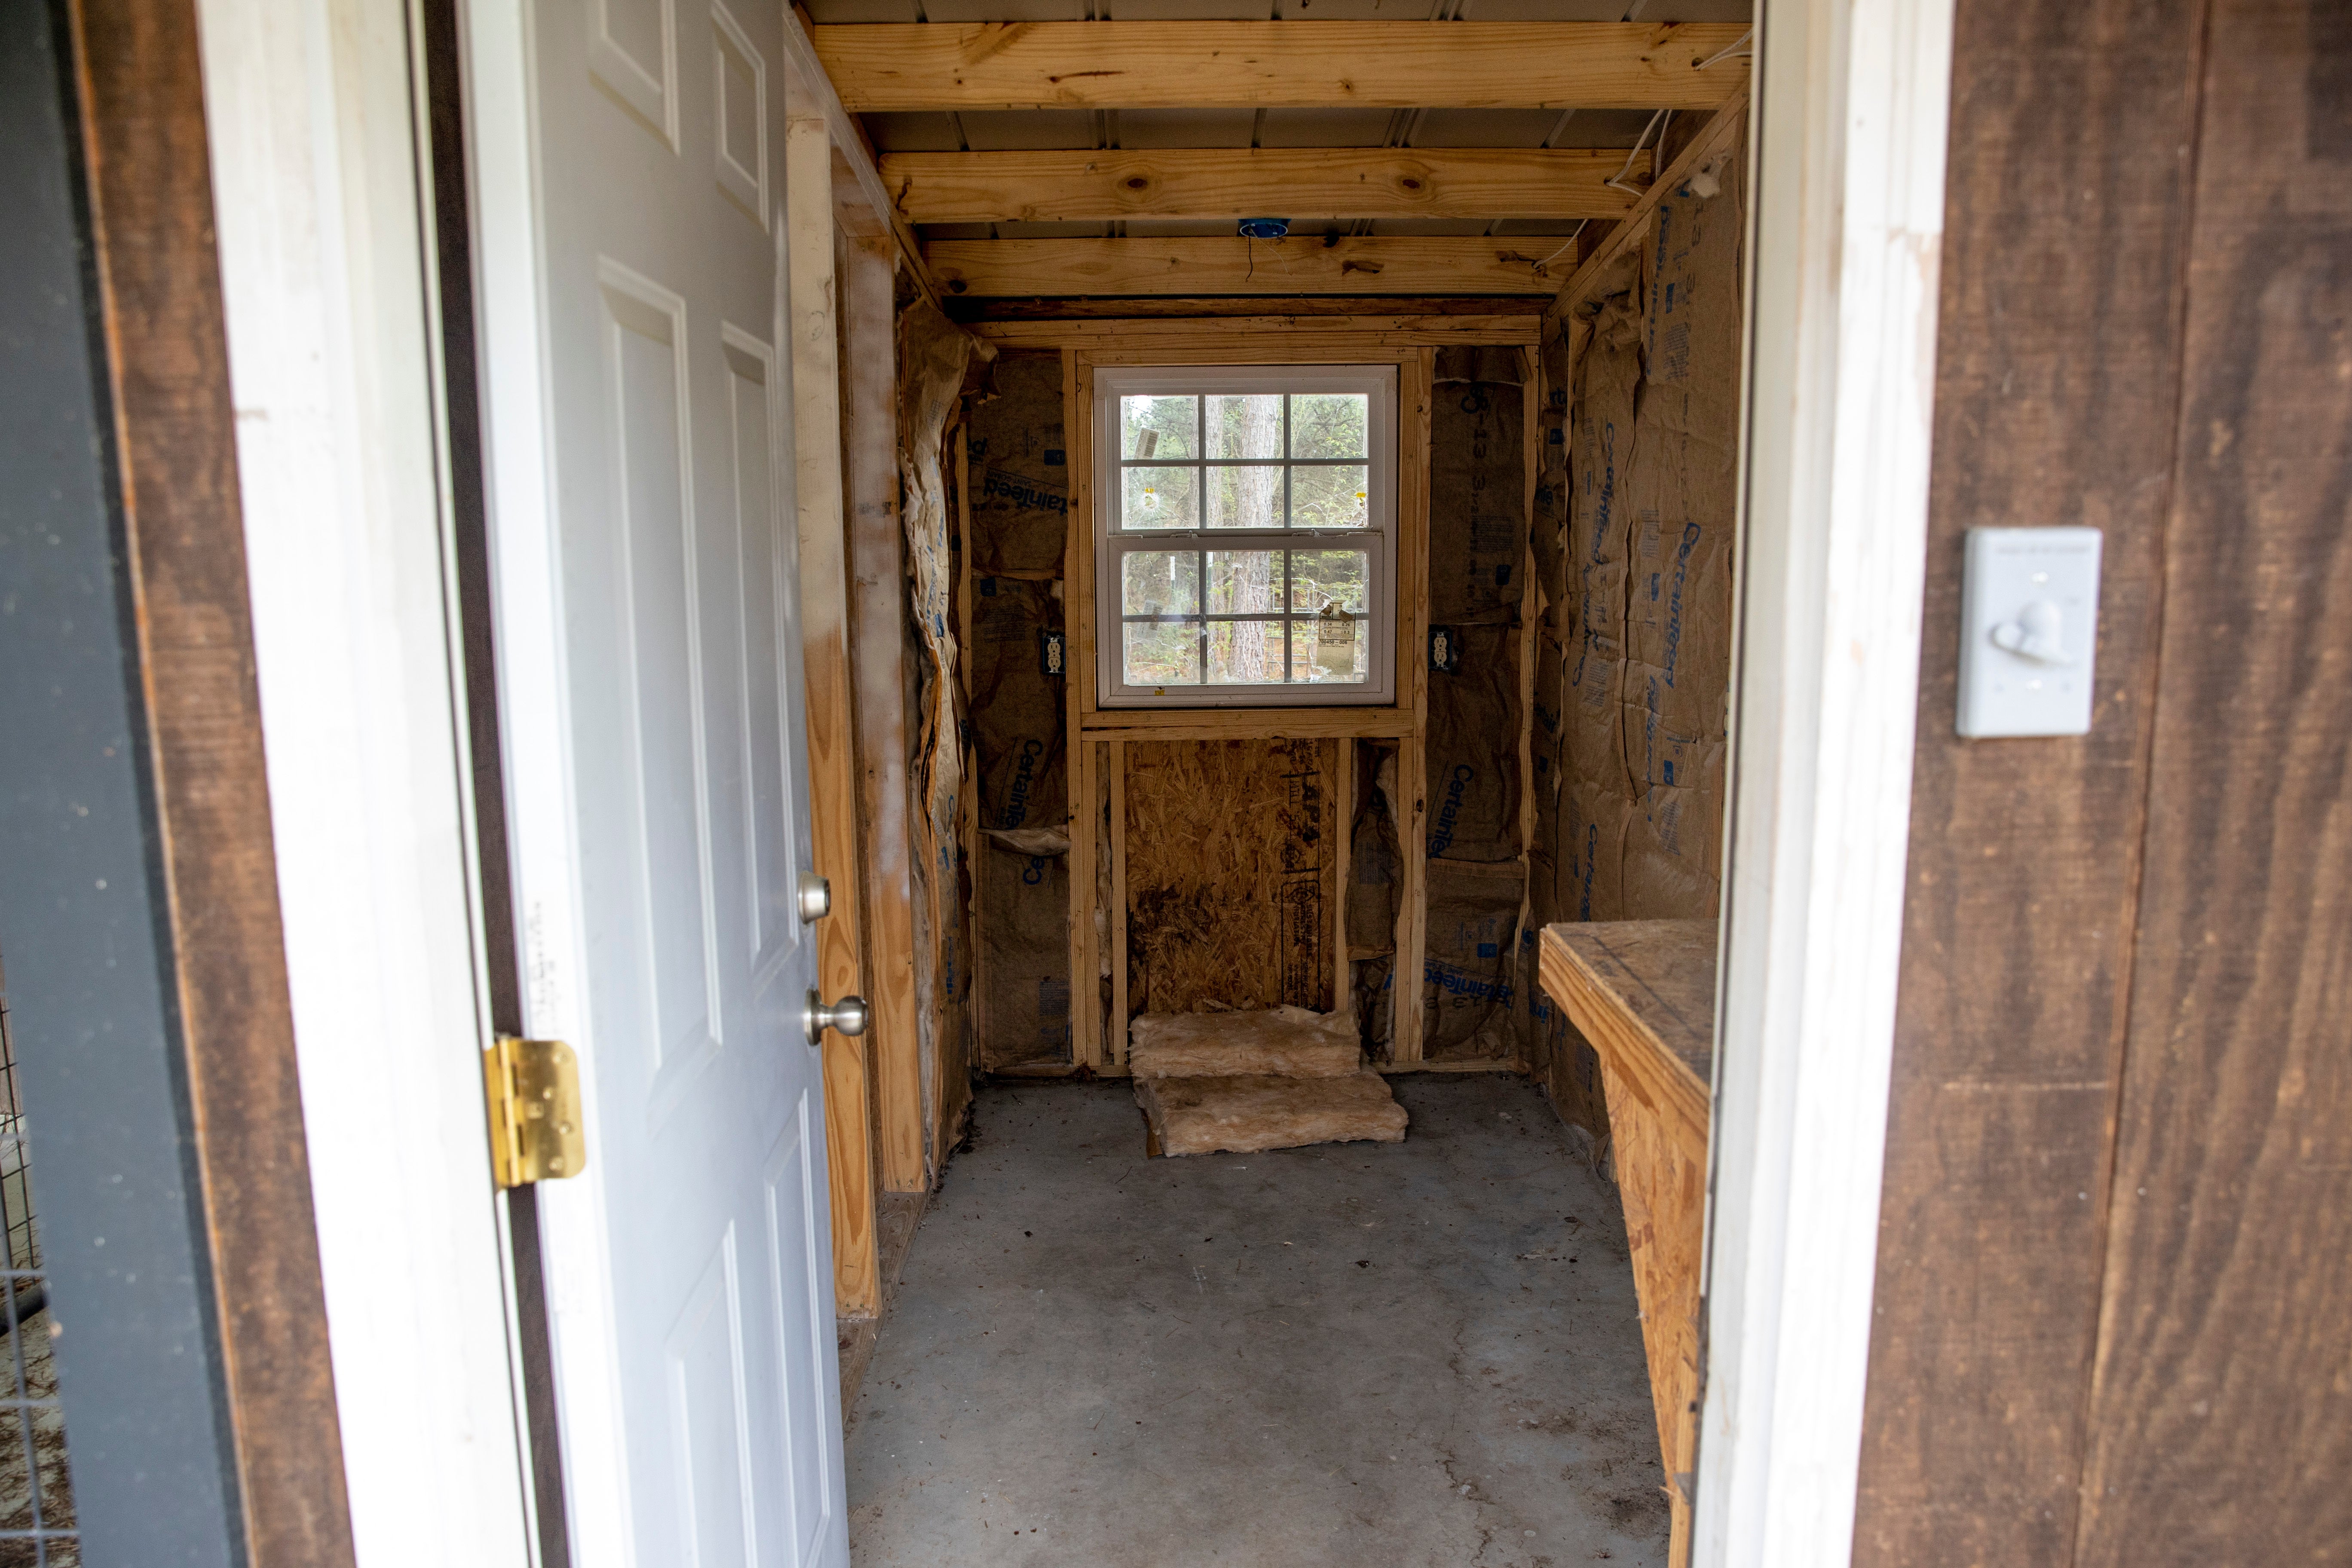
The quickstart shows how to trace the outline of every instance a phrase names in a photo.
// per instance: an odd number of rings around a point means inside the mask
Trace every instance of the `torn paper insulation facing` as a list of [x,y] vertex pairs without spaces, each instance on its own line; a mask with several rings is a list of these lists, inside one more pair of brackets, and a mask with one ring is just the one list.
[[979,1025],[981,1066],[988,1071],[1016,1065],[1069,1062],[1071,991],[1068,963],[1069,862],[1066,836],[1032,829],[1030,835],[985,834],[978,870],[982,979]]
[[898,406],[897,430],[908,595],[908,618],[919,656],[912,661],[913,698],[908,710],[918,717],[908,742],[917,1030],[925,1108],[927,1168],[935,1173],[946,1158],[945,1140],[969,1098],[969,1036],[965,1026],[970,966],[964,949],[964,875],[960,868],[962,713],[953,595],[955,578],[950,486],[944,445],[970,363],[994,352],[919,297],[899,313],[897,334]]
[[1129,1007],[1139,1012],[1188,1012],[1206,1004],[1247,1010],[1290,1005],[1323,1011],[1330,1006],[1332,901],[1339,894],[1328,816],[1339,742],[1328,740],[1237,740],[1127,743],[1126,834]]
[[[1662,200],[1644,245],[1628,253],[1578,308],[1591,334],[1573,365],[1561,335],[1542,344],[1538,501],[1533,535],[1542,609],[1531,730],[1537,796],[1529,872],[1530,922],[1713,918],[1719,901],[1730,669],[1731,584],[1737,499],[1745,151],[1737,144],[1713,163],[1718,194],[1702,197],[1687,185]],[[1517,955],[1518,1048],[1542,1071],[1559,1113],[1604,1142],[1609,1134],[1598,1061],[1536,984],[1536,947],[1523,942]]]
[[1353,1016],[1345,1010],[1328,1015],[1286,1006],[1263,1011],[1139,1015],[1133,1022],[1129,1062],[1136,1079],[1266,1074],[1295,1078],[1339,1078],[1360,1072],[1363,1064]]
[[1058,354],[1007,353],[992,366],[993,396],[982,396],[971,409],[966,440],[971,586],[969,690],[978,820],[985,843],[976,869],[980,993],[978,1054],[982,1068],[1071,1060],[1068,737],[1065,682],[1046,670],[1045,637],[1065,630],[1062,567],[1067,490]]
[[974,575],[1059,578],[1063,571],[1070,501],[1061,355],[1056,352],[1006,351],[994,362],[991,384],[995,395],[974,409],[969,453],[974,537]]
[[1528,534],[1524,400],[1532,365],[1518,348],[1448,348],[1437,353],[1431,420],[1429,550],[1430,623],[1449,629],[1455,644],[1452,668],[1431,668],[1427,685],[1426,763],[1428,936],[1423,965],[1423,1058],[1437,1061],[1507,1058],[1517,1049],[1511,1017],[1525,874],[1521,839],[1521,618]]
[[1343,743],[1357,771],[1347,895],[1350,984],[1360,1037],[1374,1060],[1391,1059],[1393,1002],[1391,981],[1403,877],[1396,824],[1395,791],[1398,749],[1393,742],[1360,741]]

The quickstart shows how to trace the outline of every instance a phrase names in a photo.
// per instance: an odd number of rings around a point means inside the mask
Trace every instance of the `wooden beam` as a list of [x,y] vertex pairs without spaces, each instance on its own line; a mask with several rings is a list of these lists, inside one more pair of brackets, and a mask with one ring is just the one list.
[[1629,212],[1641,192],[1608,183],[1624,172],[1628,182],[1647,179],[1651,154],[1613,150],[1288,148],[1161,151],[1125,150],[898,153],[880,158],[881,175],[900,215],[914,224],[1114,220],[1137,217],[1203,220],[1278,214],[1296,221],[1378,217],[1615,219]]
[[[1065,639],[1064,690],[1069,837],[1070,1039],[1073,1064],[1103,1066],[1098,952],[1095,921],[1098,820],[1096,745],[1082,735],[1081,716],[1089,700],[1094,656],[1094,628],[1091,484],[1075,483],[1066,516],[1063,604]],[[1091,375],[1083,383],[1075,350],[1062,350],[1064,423],[1074,459],[1068,472],[1081,476],[1091,474]]]
[[1748,113],[1748,96],[1743,91],[1724,105],[1670,163],[1664,172],[1600,246],[1579,265],[1545,313],[1548,321],[1565,316],[1587,293],[1612,262],[1649,232],[1650,221],[1660,200],[1682,184],[1701,163],[1732,143],[1746,128]]
[[882,222],[887,222],[919,286],[926,297],[938,303],[939,292],[923,262],[919,245],[907,221],[897,213],[877,167],[875,154],[861,128],[844,105],[812,38],[802,13],[794,6],[783,6],[782,38],[789,96],[802,102],[806,111],[822,120],[834,152],[838,180],[855,187],[858,199]]
[[1129,980],[1127,902],[1126,741],[1114,739],[1106,744],[1109,788],[1111,889],[1109,945],[1112,966],[1112,994],[1111,1031],[1105,1066],[1114,1068],[1125,1068],[1129,1052]]
[[1247,295],[1335,294],[1369,295],[1439,291],[1546,296],[1555,292],[1559,267],[1538,272],[1537,264],[1559,247],[1555,239],[1476,237],[1298,237],[1277,242],[1218,237],[1155,239],[1082,238],[935,241],[925,247],[926,258],[941,288],[951,295],[989,296],[1136,295],[1197,293]]
[[1402,1068],[1421,1063],[1424,1052],[1423,970],[1427,926],[1425,850],[1426,836],[1427,639],[1429,624],[1429,458],[1436,349],[1422,348],[1404,376],[1400,451],[1398,578],[1400,597],[1399,695],[1410,710],[1412,727],[1399,741],[1394,807],[1402,873],[1394,958],[1391,968],[1391,1063]]
[[[1253,315],[1265,308],[1248,298],[1195,298],[1170,297],[1138,300],[1003,300],[955,301],[953,319],[975,332],[992,323],[1110,318],[1139,319],[1221,318]],[[1526,310],[1524,302],[1506,298],[1438,296],[1382,299],[1380,308],[1383,315],[1429,317],[1510,315]],[[1309,297],[1285,301],[1284,317],[1347,316],[1361,311],[1364,307],[1346,298],[1319,299]]]
[[[825,121],[798,91],[789,91],[786,130],[787,324],[794,394],[794,457],[814,868],[832,883],[832,910],[814,926],[820,986],[828,1001],[858,992],[862,984],[862,889],[856,854],[856,787],[847,630],[846,559],[842,518],[844,493],[830,141]],[[863,1040],[827,1032],[822,1047],[836,1314],[845,1317],[872,1316],[880,1310],[875,1179],[867,1065]]]
[[906,647],[906,545],[899,508],[894,245],[887,235],[854,238],[843,233],[836,251],[841,323],[845,507],[859,815],[868,909],[866,965],[872,1018],[866,1045],[873,1073],[882,1189],[901,1194],[926,1190],[924,1106],[916,989],[912,863],[915,852],[908,806]]
[[1335,889],[1331,910],[1333,950],[1331,1012],[1353,1008],[1348,919],[1348,893],[1351,872],[1354,796],[1359,747],[1354,740],[1342,738],[1334,742],[1336,764],[1328,795],[1332,815],[1326,840],[1333,846],[1335,864]]
[[1747,27],[1739,23],[1654,26],[1614,23],[1108,21],[1105,22],[855,25],[815,27],[815,51],[851,112],[1034,109],[1381,107],[1715,109],[1747,84],[1749,64],[1744,57],[1703,63],[1736,44]]
[[1257,338],[1266,349],[1286,346],[1301,337],[1360,336],[1364,352],[1438,344],[1538,346],[1541,317],[1530,313],[1512,315],[1423,316],[1280,315],[1168,320],[1105,319],[985,321],[970,325],[971,333],[1001,347],[1058,348],[1066,346],[1108,347],[1124,352],[1142,347],[1173,349],[1206,342],[1241,342]]

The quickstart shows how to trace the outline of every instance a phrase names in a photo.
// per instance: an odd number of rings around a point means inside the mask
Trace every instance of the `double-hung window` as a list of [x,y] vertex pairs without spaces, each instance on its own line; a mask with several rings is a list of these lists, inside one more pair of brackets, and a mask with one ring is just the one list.
[[1392,701],[1397,455],[1397,371],[1386,366],[1098,368],[1094,384],[1098,700],[1109,707],[1376,703]]

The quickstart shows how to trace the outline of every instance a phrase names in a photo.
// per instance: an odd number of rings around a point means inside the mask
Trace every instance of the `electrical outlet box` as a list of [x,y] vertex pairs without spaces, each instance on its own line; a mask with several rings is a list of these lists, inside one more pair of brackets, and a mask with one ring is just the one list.
[[2092,527],[1969,528],[1965,549],[1958,733],[1969,738],[2063,736],[2087,733],[2091,724],[2102,534]]

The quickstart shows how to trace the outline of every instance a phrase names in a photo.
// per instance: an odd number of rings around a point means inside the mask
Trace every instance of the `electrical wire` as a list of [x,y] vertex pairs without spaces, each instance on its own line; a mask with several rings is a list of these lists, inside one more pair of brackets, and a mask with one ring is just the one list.
[[1576,244],[1582,229],[1591,220],[1580,220],[1564,244],[1551,254],[1533,263],[1533,269],[1540,275],[1543,269],[1551,261],[1565,253]]
[[1731,44],[1696,65],[1694,68],[1704,70],[1710,68],[1725,59],[1738,56],[1752,56],[1753,50],[1749,46],[1755,31],[1751,26]]
[[1639,154],[1643,149],[1652,132],[1659,128],[1671,110],[1661,109],[1655,112],[1629,153],[1626,161],[1616,175],[1604,182],[1605,185],[1637,196],[1645,194],[1643,190],[1622,183],[1633,169]]

